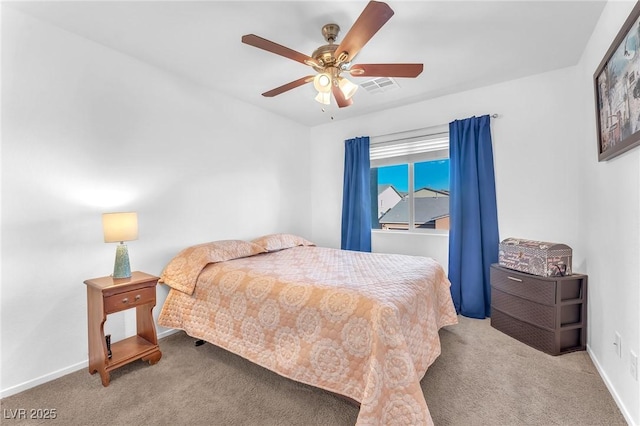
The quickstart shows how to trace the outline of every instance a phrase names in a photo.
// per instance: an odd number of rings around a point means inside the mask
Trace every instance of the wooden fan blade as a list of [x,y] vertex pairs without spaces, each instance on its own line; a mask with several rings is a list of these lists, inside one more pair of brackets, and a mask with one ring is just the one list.
[[348,62],[352,60],[362,48],[389,19],[393,16],[394,12],[386,3],[374,1],[370,1],[335,51],[338,61],[343,62]]
[[273,97],[280,94],[295,88],[312,81],[315,76],[311,75],[310,76],[306,76],[276,88],[262,94],[262,96],[269,97]]
[[332,85],[332,92],[337,104],[340,108],[347,107],[353,104],[353,100],[351,98],[349,99],[345,99],[344,95],[340,89],[340,88],[334,85]]
[[416,78],[423,70],[423,64],[413,63],[403,63],[399,64],[359,64],[353,65],[349,71],[353,77],[395,77]]
[[314,59],[306,55],[281,45],[258,36],[253,34],[250,34],[242,36],[242,42],[249,45],[265,50],[307,65],[311,63],[315,63]]

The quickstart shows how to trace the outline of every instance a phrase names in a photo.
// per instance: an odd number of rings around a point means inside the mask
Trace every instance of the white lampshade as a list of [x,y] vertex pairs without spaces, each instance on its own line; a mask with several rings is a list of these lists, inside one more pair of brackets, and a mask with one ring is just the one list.
[[330,93],[326,92],[318,92],[317,96],[315,98],[316,101],[325,105],[329,105],[330,103],[330,97],[331,97]]
[[346,99],[350,99],[355,93],[358,88],[358,86],[354,84],[345,78],[340,77],[342,78],[339,78],[339,87],[343,94],[345,98]]
[[102,215],[104,238],[104,242],[109,243],[136,240],[138,237],[138,231],[137,212],[119,212],[117,213],[106,213]]
[[330,92],[331,88],[331,76],[326,73],[318,73],[314,78],[314,85],[315,89],[319,92],[326,93]]

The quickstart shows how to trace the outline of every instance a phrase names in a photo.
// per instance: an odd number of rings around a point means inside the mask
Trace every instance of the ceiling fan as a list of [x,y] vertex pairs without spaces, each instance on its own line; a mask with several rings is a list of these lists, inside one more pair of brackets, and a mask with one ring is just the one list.
[[261,94],[266,97],[273,97],[300,86],[312,82],[318,93],[315,99],[322,104],[328,105],[332,94],[340,108],[350,106],[353,102],[352,97],[358,87],[340,74],[349,74],[354,77],[396,77],[415,78],[423,71],[423,64],[413,63],[365,64],[350,64],[362,48],[389,19],[393,16],[394,12],[386,3],[375,1],[370,1],[339,45],[335,44],[340,28],[337,24],[332,23],[322,26],[322,33],[328,44],[319,47],[309,56],[273,42],[253,34],[244,35],[241,39],[243,43],[268,51],[310,66],[318,73],[314,75],[308,75]]

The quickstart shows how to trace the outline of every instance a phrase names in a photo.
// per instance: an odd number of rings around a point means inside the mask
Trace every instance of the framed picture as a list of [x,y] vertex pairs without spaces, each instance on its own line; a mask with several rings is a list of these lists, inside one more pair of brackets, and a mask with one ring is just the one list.
[[594,74],[594,87],[595,91],[598,155],[598,161],[604,161],[610,159],[640,145],[640,2],[638,2],[620,30]]

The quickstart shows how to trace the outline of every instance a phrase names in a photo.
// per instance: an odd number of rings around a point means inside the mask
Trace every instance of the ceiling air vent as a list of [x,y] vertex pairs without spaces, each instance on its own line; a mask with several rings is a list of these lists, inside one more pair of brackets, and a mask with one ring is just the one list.
[[380,77],[362,83],[359,85],[363,88],[368,92],[373,94],[380,93],[395,89],[400,87],[392,78],[386,77]]

